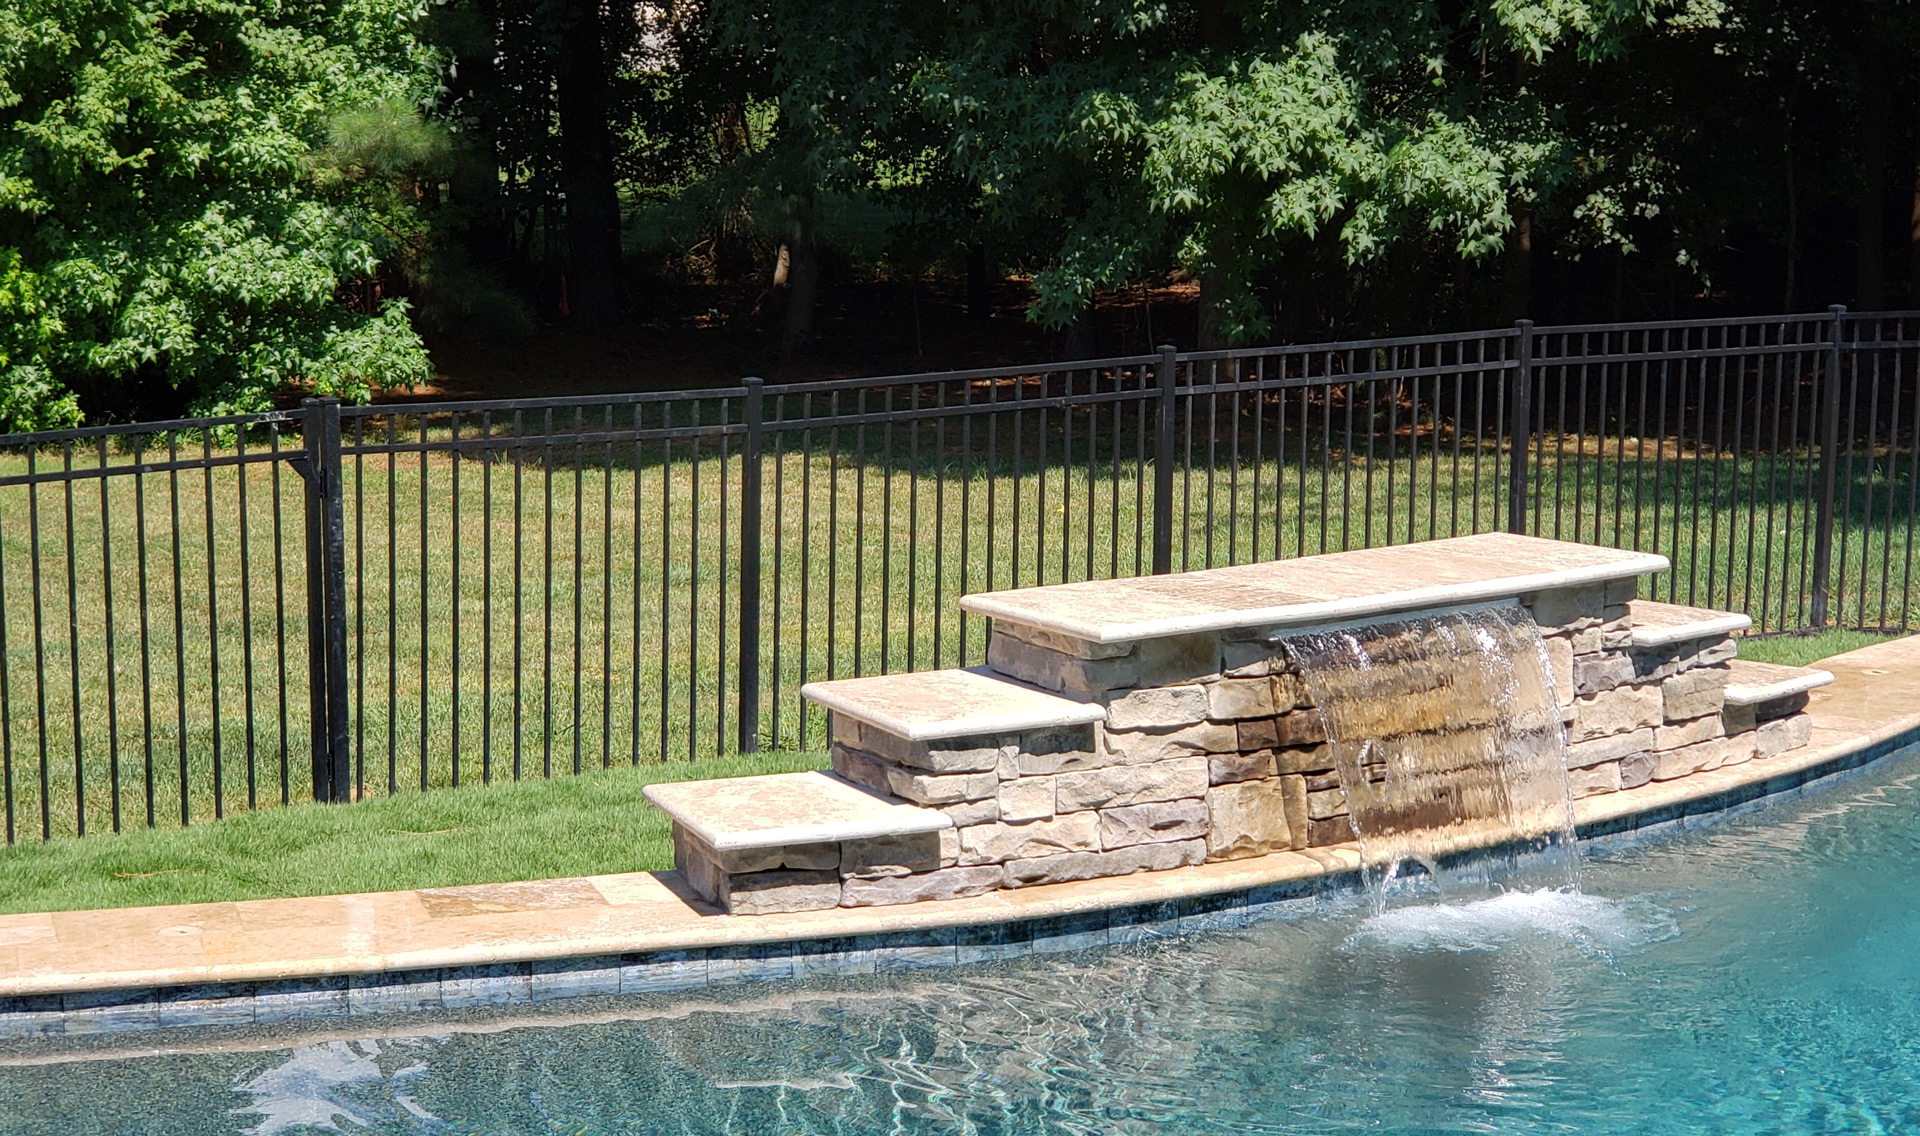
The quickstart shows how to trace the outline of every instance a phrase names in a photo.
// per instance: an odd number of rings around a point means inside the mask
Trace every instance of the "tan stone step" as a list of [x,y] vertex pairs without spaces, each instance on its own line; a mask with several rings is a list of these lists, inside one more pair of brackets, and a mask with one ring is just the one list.
[[1680,643],[1733,635],[1751,628],[1752,620],[1746,615],[1635,598],[1628,604],[1632,628],[1631,646],[1637,648],[1660,648]]
[[1835,679],[1831,672],[1819,669],[1772,664],[1749,660],[1735,659],[1730,664],[1730,671],[1725,692],[1725,703],[1734,706],[1759,705],[1791,697],[1832,683]]
[[643,788],[644,797],[705,844],[720,852],[819,844],[938,832],[953,825],[946,813],[881,796],[828,772],[816,771],[655,784]]
[[910,741],[926,741],[1090,724],[1106,718],[1105,707],[1044,691],[983,668],[964,668],[813,682],[803,685],[800,694],[810,702]]

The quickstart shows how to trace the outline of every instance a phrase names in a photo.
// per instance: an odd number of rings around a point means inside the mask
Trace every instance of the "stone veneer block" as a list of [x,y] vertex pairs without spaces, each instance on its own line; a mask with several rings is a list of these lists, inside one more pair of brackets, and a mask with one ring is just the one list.
[[1730,736],[1750,732],[1758,727],[1758,707],[1751,705],[1725,704],[1721,716],[1723,734]]
[[1203,796],[1208,788],[1208,763],[1206,758],[1196,757],[1062,774],[1056,780],[1056,809],[1063,813],[1125,805]]
[[1138,871],[1166,870],[1203,863],[1206,858],[1206,843],[1203,839],[1178,842],[1146,844],[1107,852],[1087,852],[1012,861],[1005,865],[1005,887],[1013,888],[1131,874]]
[[966,774],[928,774],[892,767],[887,774],[887,787],[892,794],[920,805],[931,806],[951,804],[996,797],[1002,780],[996,771]]
[[[1095,643],[1112,643],[1257,627],[1301,627],[1508,598],[1525,593],[1580,587],[1665,571],[1670,563],[1663,556],[1501,533],[1485,534],[1160,576],[1074,583],[970,595],[960,601],[965,611]],[[1602,604],[1625,611],[1603,587]]]
[[1549,665],[1549,672],[1558,700],[1562,706],[1570,705],[1576,696],[1574,665],[1576,647],[1572,639],[1562,636],[1543,637],[1543,641]]
[[1206,688],[1208,707],[1207,717],[1218,720],[1270,717],[1293,709],[1293,699],[1289,696],[1282,700],[1276,696],[1275,680],[1270,676],[1258,678],[1226,678],[1210,684]]
[[1605,581],[1599,581],[1571,587],[1549,588],[1521,596],[1521,603],[1530,609],[1534,620],[1543,632],[1570,632],[1598,626],[1604,619],[1608,604]]
[[941,866],[944,859],[943,842],[954,838],[952,830],[874,838],[846,842],[838,846],[839,858],[836,866],[841,876],[867,879],[902,876],[917,872],[931,871]]
[[1804,713],[1796,713],[1788,716],[1768,721],[1758,727],[1755,734],[1756,756],[1762,758],[1773,757],[1808,744],[1811,739],[1812,717]]
[[1112,700],[1108,705],[1106,725],[1109,730],[1164,732],[1202,723],[1208,718],[1209,702],[1206,687],[1195,684],[1136,689]]
[[1721,737],[1728,733],[1723,715],[1710,713],[1695,719],[1660,726],[1655,729],[1652,749],[1665,750],[1674,749]]
[[1099,849],[1099,826],[1097,814],[1091,810],[1023,824],[997,823],[975,826],[960,830],[960,864],[964,866],[1003,862],[1021,858],[1041,857],[1075,851],[1094,851]]
[[1633,754],[1649,752],[1658,747],[1658,730],[1650,727],[1643,727],[1628,733],[1606,735],[1569,745],[1567,749],[1566,763],[1570,770],[1595,766],[1607,762],[1617,762]]
[[843,841],[935,831],[952,826],[950,820],[940,812],[882,798],[841,777],[820,771],[646,785],[643,796],[716,852]]
[[[1137,764],[1240,750],[1240,736],[1234,724],[1203,722],[1167,732],[1121,731],[1104,728],[1097,728],[1099,758],[1087,762],[1081,767],[1090,768],[1120,764]],[[1073,769],[1072,763],[1060,762],[1052,767],[1062,771]],[[1023,771],[1029,764],[1023,760]]]
[[1001,784],[998,796],[1000,820],[1016,823],[1035,820],[1052,819],[1055,815],[1056,780],[1051,776],[1021,777]]
[[1208,759],[1209,783],[1216,786],[1231,783],[1242,782],[1272,777],[1276,773],[1275,754],[1270,750],[1261,750],[1248,753],[1238,752],[1210,755]]
[[1635,683],[1638,676],[1632,659],[1623,654],[1605,652],[1577,657],[1573,660],[1572,669],[1576,695],[1594,694]]
[[1125,806],[1100,811],[1098,829],[1101,849],[1107,851],[1141,844],[1205,838],[1208,832],[1209,812],[1207,802],[1199,799],[1182,799],[1174,801]]
[[931,900],[952,899],[983,894],[1001,887],[1003,875],[1000,864],[949,867],[917,874],[865,879],[848,879],[843,883],[839,905],[849,907],[893,905]]
[[1577,743],[1613,734],[1626,733],[1659,725],[1663,722],[1661,692],[1659,685],[1623,687],[1598,694],[1576,698],[1573,708],[1573,719],[1568,732],[1568,742]]
[[[1301,777],[1277,777],[1218,786],[1208,791],[1205,803],[1211,820],[1207,838],[1208,859],[1216,860],[1237,859],[1288,850],[1295,846],[1295,832],[1290,813],[1305,818],[1305,789]],[[1289,797],[1299,797],[1297,805]]]
[[1294,711],[1277,717],[1242,721],[1235,725],[1237,735],[1236,748],[1245,751],[1264,749],[1279,749],[1317,745],[1327,740],[1324,722],[1318,713],[1313,711]]
[[1743,763],[1755,757],[1758,751],[1754,733],[1703,742],[1674,750],[1654,754],[1653,780],[1666,781],[1725,766]]
[[912,742],[1082,725],[1104,718],[1101,708],[1015,682],[984,668],[965,668],[813,682],[802,686],[801,696],[816,704]]
[[1661,681],[1697,667],[1722,665],[1736,657],[1737,647],[1731,639],[1721,638],[1681,642],[1670,646],[1651,649],[1633,649],[1630,654],[1639,682]]
[[1619,765],[1622,789],[1632,789],[1648,783],[1652,780],[1656,762],[1652,753],[1638,753],[1621,759]]
[[1696,667],[1661,682],[1664,720],[1669,723],[1693,719],[1704,715],[1721,713],[1724,703],[1728,672],[1725,667]]
[[1619,791],[1622,787],[1621,762],[1613,761],[1587,768],[1569,771],[1569,792],[1574,799],[1582,799],[1589,796]]
[[1753,621],[1746,615],[1636,598],[1628,604],[1632,627],[1630,646],[1638,650],[1672,647],[1699,640],[1720,639],[1743,632],[1751,627]]

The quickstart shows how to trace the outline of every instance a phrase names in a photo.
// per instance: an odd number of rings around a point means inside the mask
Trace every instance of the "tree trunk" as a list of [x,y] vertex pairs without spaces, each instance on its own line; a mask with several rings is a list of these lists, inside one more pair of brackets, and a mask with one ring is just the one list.
[[1094,308],[1091,304],[1086,308],[1082,309],[1064,329],[1064,337],[1059,358],[1063,361],[1092,358],[1097,354],[1097,338]]
[[1883,220],[1886,118],[1888,98],[1886,67],[1877,37],[1870,31],[1862,50],[1861,116],[1859,142],[1860,180],[1856,210],[1857,229],[1856,304],[1860,310],[1873,311],[1884,309],[1884,241]]
[[1222,291],[1220,272],[1210,271],[1201,276],[1198,305],[1197,351],[1216,350],[1234,346],[1225,328],[1226,319],[1221,307]]
[[1507,320],[1514,321],[1532,316],[1532,262],[1533,240],[1532,227],[1533,211],[1530,203],[1515,201],[1515,222],[1511,241],[1507,244],[1504,278],[1504,302]]
[[819,259],[813,212],[813,196],[810,190],[796,200],[792,234],[788,242],[789,256],[788,284],[790,289],[782,337],[782,351],[791,353],[805,346],[812,334],[818,287]]
[[967,244],[966,251],[967,292],[967,308],[969,318],[975,321],[985,321],[991,317],[989,269],[983,242],[974,241]]
[[597,0],[570,0],[563,11],[558,82],[558,102],[567,199],[567,229],[569,249],[569,302],[572,312],[586,325],[604,327],[617,322],[624,310],[620,255],[621,229],[612,138],[609,130],[610,104],[603,18]]
[[1915,149],[1913,164],[1913,191],[1910,209],[1909,253],[1909,306],[1920,306],[1920,98],[1916,98]]

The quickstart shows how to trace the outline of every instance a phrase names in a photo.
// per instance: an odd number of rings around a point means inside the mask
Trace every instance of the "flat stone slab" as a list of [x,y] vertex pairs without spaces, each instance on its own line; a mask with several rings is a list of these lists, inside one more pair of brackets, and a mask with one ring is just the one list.
[[1629,602],[1633,648],[1655,648],[1713,637],[1729,636],[1747,630],[1753,623],[1747,615],[1641,599]]
[[1724,701],[1731,705],[1757,705],[1797,695],[1833,683],[1834,675],[1829,671],[1811,668],[1786,666],[1736,658],[1730,664]]
[[936,832],[953,826],[946,813],[882,797],[826,771],[815,771],[648,785],[643,790],[643,797],[717,851],[731,851]]
[[1489,533],[1391,547],[1360,550],[1161,576],[1084,582],[975,594],[960,600],[964,611],[1098,643],[1118,643],[1165,636],[1253,627],[1306,626],[1416,610],[1454,606],[1667,571],[1671,564],[1665,556],[1503,533]]
[[1105,719],[1104,707],[1054,694],[1004,677],[985,668],[965,668],[845,679],[806,683],[799,693],[811,702],[908,740],[921,741],[1087,724]]

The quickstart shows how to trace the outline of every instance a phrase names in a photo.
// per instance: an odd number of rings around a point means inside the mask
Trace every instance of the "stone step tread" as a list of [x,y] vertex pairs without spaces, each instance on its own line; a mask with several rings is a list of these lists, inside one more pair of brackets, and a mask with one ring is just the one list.
[[1081,725],[1103,720],[1107,714],[1102,706],[1044,691],[981,667],[929,671],[812,682],[801,687],[802,697],[837,714],[843,714],[907,740],[922,741]]
[[1752,626],[1751,617],[1741,614],[1635,598],[1628,604],[1632,629],[1632,646],[1646,648],[1666,647],[1672,644],[1735,634],[1746,630]]
[[826,771],[801,772],[654,784],[643,787],[643,797],[717,851],[734,851],[929,833],[953,826],[947,814],[877,794]]
[[1730,671],[1724,699],[1730,705],[1755,705],[1775,701],[1831,684],[1835,679],[1831,672],[1814,668],[1788,666],[1735,658],[1730,664]]

